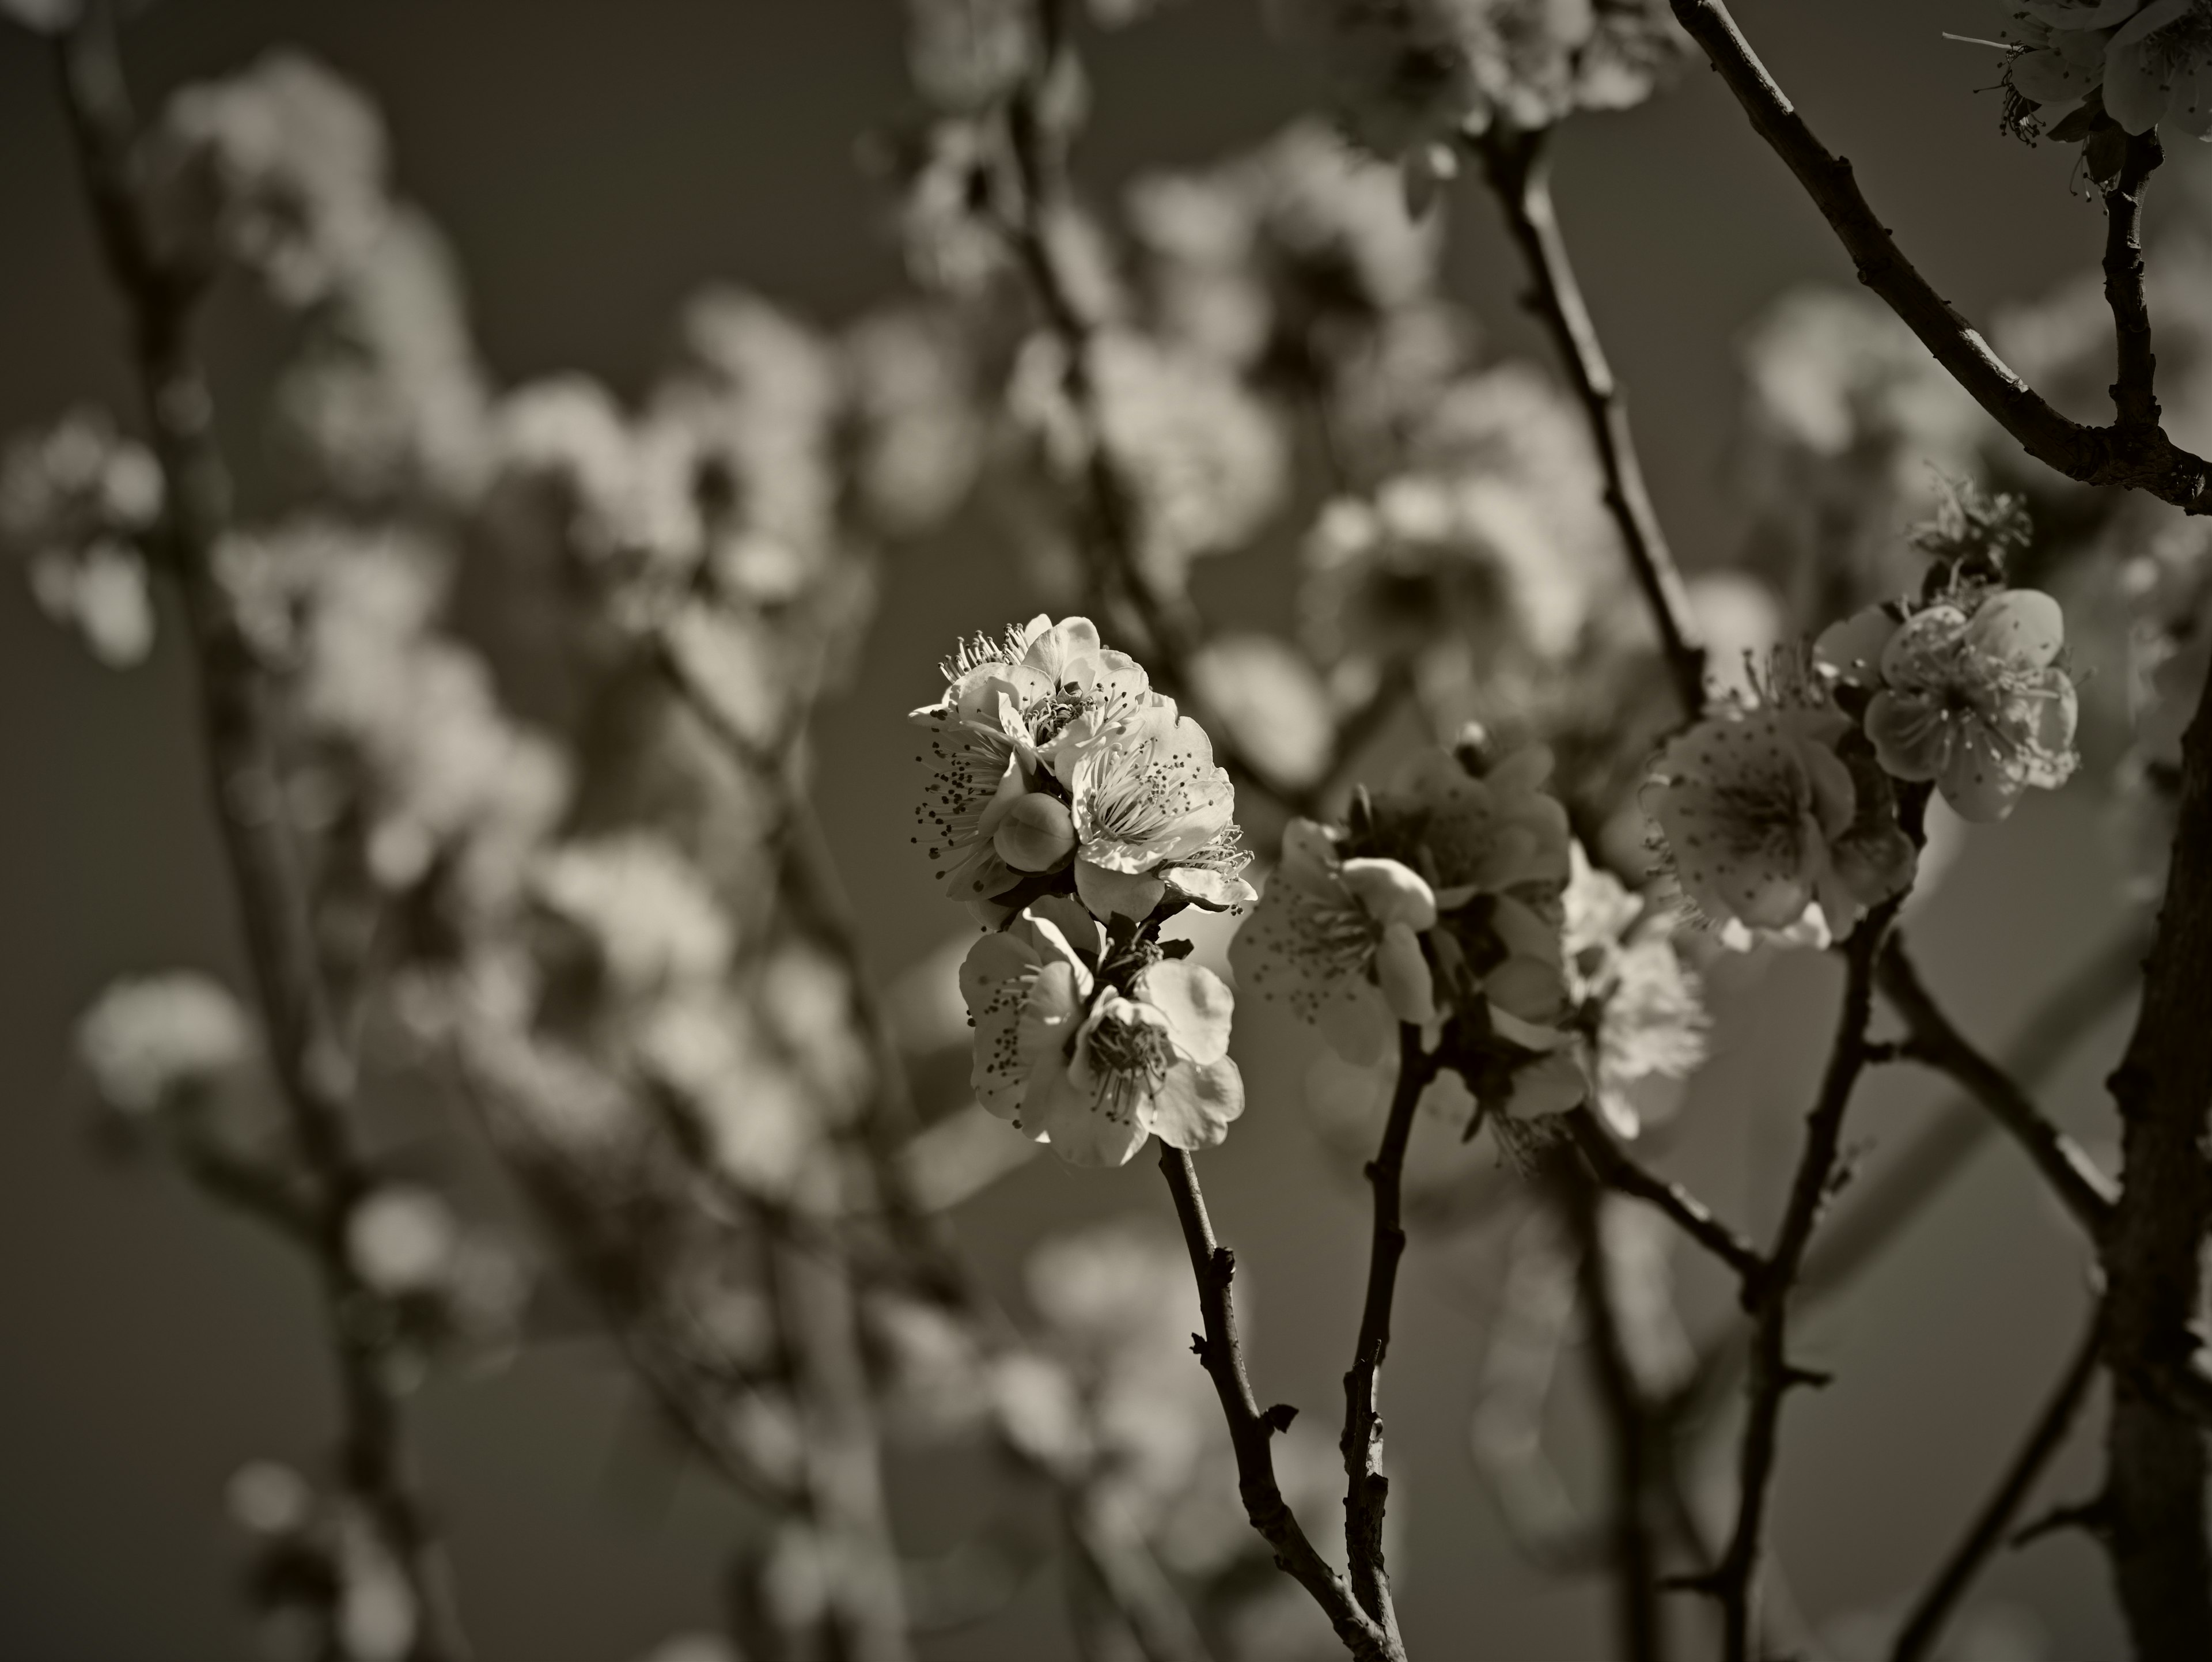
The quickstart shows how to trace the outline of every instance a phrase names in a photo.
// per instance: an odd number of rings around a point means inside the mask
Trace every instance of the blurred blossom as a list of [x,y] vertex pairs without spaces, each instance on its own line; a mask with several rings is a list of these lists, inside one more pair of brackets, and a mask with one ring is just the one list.
[[420,1616],[404,1573],[367,1516],[349,1507],[340,1515],[336,1564],[340,1576],[335,1624],[342,1655],[349,1662],[402,1662],[412,1650]]
[[1784,296],[1753,328],[1743,348],[1747,401],[1739,466],[1752,515],[1751,557],[1758,571],[1784,598],[1790,617],[1809,624],[1850,610],[1875,594],[1901,590],[1919,574],[1900,534],[1909,523],[1923,518],[1940,498],[1942,478],[1973,476],[1991,424],[1893,313],[1870,296],[1808,289]]
[[871,1336],[888,1359],[889,1384],[895,1410],[931,1434],[941,1435],[969,1427],[988,1410],[984,1361],[969,1329],[939,1306],[888,1294],[869,1300],[865,1310]]
[[1572,875],[1565,893],[1564,955],[1568,991],[1587,1032],[1585,1069],[1592,1079],[1594,1104],[1617,1135],[1633,1138],[1640,1129],[1639,1096],[1632,1093],[1641,1081],[1685,1079],[1705,1060],[1707,1021],[1696,978],[1685,969],[1671,941],[1670,920],[1606,872],[1594,867],[1575,843]]
[[1354,132],[1382,155],[1407,161],[1410,188],[1416,192],[1453,173],[1460,136],[1499,126],[1523,131],[1547,127],[1577,111],[1623,108],[1642,101],[1686,56],[1687,44],[1662,0],[1285,0],[1285,10],[1325,52],[1340,105]]
[[1033,7],[1028,0],[907,0],[908,72],[917,88],[933,106],[951,110],[978,110],[1009,95],[1029,70],[1039,48]]
[[241,1068],[254,1042],[250,1020],[234,997],[218,983],[194,971],[173,972],[112,983],[79,1020],[76,1038],[77,1052],[104,1104],[130,1115],[146,1115]]
[[420,212],[396,207],[359,263],[344,272],[312,320],[307,340],[278,387],[278,405],[287,438],[306,462],[311,483],[347,500],[385,502],[421,497],[437,503],[465,500],[480,485],[489,464],[489,393],[469,326],[457,266],[442,237]]
[[552,914],[574,927],[590,944],[614,991],[624,997],[647,996],[714,979],[727,967],[734,945],[730,924],[699,871],[667,840],[647,831],[633,831],[556,849],[538,861],[532,886],[538,901]]
[[780,941],[758,966],[756,997],[763,1022],[832,1119],[844,1121],[860,1113],[875,1081],[866,1038],[856,1016],[850,975],[842,963],[818,947],[801,939]]
[[1199,698],[1234,738],[1238,752],[1269,778],[1291,787],[1309,785],[1322,777],[1334,752],[1335,718],[1326,689],[1305,657],[1273,636],[1253,633],[1218,634],[1201,648],[1188,670]]
[[620,1173],[623,1157],[641,1140],[648,1123],[635,1099],[602,1068],[572,1047],[554,1039],[525,1035],[504,1021],[472,1013],[458,1026],[458,1043],[471,1080],[495,1099],[501,1112],[545,1148],[610,1178]]
[[1016,420],[1036,435],[1055,468],[1073,480],[1092,463],[1091,445],[1098,442],[1128,490],[1139,559],[1154,586],[1179,593],[1194,557],[1232,551],[1250,539],[1274,513],[1286,489],[1288,459],[1284,437],[1271,411],[1235,378],[1201,356],[1170,351],[1144,336],[1115,330],[1092,338],[1085,368],[1099,429],[1095,435],[1071,399],[1066,351],[1056,338],[1039,335],[1024,348],[1006,397]]
[[1755,693],[1755,667],[1768,661],[1784,639],[1784,622],[1779,605],[1770,588],[1757,577],[1737,570],[1701,572],[1687,580],[1692,613],[1706,651],[1705,684],[1721,697],[1747,697]]
[[0,461],[0,551],[26,561],[33,596],[51,619],[74,629],[100,661],[121,668],[144,660],[154,641],[154,612],[140,542],[151,530],[162,509],[162,480],[155,460],[143,446],[118,434],[105,411],[88,407],[72,411],[44,430],[14,440]]
[[717,1167],[750,1191],[781,1198],[793,1195],[827,1129],[817,1100],[782,1057],[744,1005],[706,991],[663,1002],[646,1018],[634,1040],[646,1073],[687,1105],[703,1134],[708,1154]]
[[43,33],[58,33],[72,26],[81,14],[83,0],[0,0],[0,16],[9,18],[28,29]]
[[744,1662],[744,1659],[727,1639],[714,1634],[702,1632],[675,1635],[640,1654],[635,1662]]
[[903,1052],[917,1056],[957,1046],[965,1048],[969,1039],[969,1020],[958,983],[958,969],[974,940],[973,929],[963,929],[947,939],[892,980],[884,993],[884,1011]]
[[386,146],[383,125],[374,107],[356,90],[308,57],[278,51],[230,80],[186,87],[170,99],[151,137],[151,187],[166,238],[188,258],[203,260],[219,250],[255,272],[288,304],[304,305],[323,298],[372,252],[385,228]]
[[306,1480],[293,1468],[274,1461],[255,1460],[238,1468],[225,1488],[228,1512],[240,1526],[258,1536],[279,1536],[298,1532],[307,1525],[315,1507],[315,1495]]
[[354,1206],[347,1219],[347,1254],[355,1270],[369,1288],[388,1295],[425,1293],[441,1286],[453,1266],[460,1246],[460,1225],[448,1204],[434,1192],[413,1185],[391,1184],[374,1190]]
[[982,447],[981,418],[966,357],[949,326],[917,311],[900,310],[873,314],[850,331],[843,345],[860,437],[855,467],[859,489],[875,521],[890,533],[911,537],[927,530],[952,513],[967,496],[980,466]]

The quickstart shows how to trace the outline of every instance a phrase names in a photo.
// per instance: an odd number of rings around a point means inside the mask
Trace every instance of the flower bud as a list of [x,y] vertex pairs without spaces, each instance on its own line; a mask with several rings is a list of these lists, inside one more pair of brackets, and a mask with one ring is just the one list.
[[1014,802],[1000,820],[994,835],[994,844],[1000,856],[1014,869],[1027,872],[1048,872],[1065,861],[1073,853],[1077,840],[1068,806],[1048,794],[1030,792]]

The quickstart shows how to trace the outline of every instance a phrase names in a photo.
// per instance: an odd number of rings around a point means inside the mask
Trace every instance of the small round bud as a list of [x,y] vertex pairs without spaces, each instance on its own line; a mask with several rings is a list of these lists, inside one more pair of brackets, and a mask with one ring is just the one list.
[[1055,868],[1073,855],[1077,841],[1068,807],[1054,797],[1032,792],[1014,803],[1002,818],[993,837],[997,852],[1010,867],[1024,872],[1044,872]]

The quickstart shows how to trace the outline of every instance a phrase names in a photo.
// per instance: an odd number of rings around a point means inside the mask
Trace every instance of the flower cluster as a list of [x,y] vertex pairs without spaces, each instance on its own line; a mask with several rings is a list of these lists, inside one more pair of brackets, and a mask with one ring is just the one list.
[[2107,117],[2127,134],[2142,134],[2168,122],[2198,139],[2212,137],[2212,6],[2204,0],[2027,0],[2014,11],[2005,84],[2013,101],[2008,117],[2018,129],[2068,139],[2089,137],[2096,117]]
[[1455,754],[1435,751],[1420,757],[1389,789],[1357,800],[1349,826],[1295,820],[1285,832],[1282,861],[1231,952],[1241,982],[1317,1027],[1340,1055],[1361,1064],[1379,1059],[1400,1024],[1440,1032],[1443,1063],[1460,1074],[1480,1105],[1522,1117],[1561,1111],[1583,1101],[1588,1082],[1571,1046],[1569,983],[1562,951],[1562,896],[1571,867],[1565,810],[1540,788],[1551,770],[1549,752],[1530,746],[1489,766],[1474,734]]
[[15,440],[0,462],[0,549],[26,559],[34,599],[52,619],[75,629],[100,661],[118,667],[143,661],[154,642],[154,614],[140,544],[162,508],[163,483],[154,458],[143,446],[119,434],[104,411],[90,408],[70,412],[45,431]]
[[1640,1129],[1639,1087],[1650,1080],[1679,1081],[1686,1077],[1705,1060],[1706,1020],[1696,979],[1684,967],[1673,943],[1668,916],[1608,873],[1591,865],[1578,843],[1572,848],[1573,873],[1564,897],[1565,971],[1594,1105],[1617,1135],[1633,1137]]
[[81,1018],[76,1037],[77,1051],[104,1105],[131,1117],[151,1114],[240,1068],[251,1055],[253,1040],[250,1021],[231,995],[217,983],[191,971],[175,972],[113,983]]
[[910,716],[932,735],[919,836],[953,898],[970,903],[985,922],[1001,923],[1031,899],[1075,893],[1099,920],[1147,921],[1164,904],[1229,910],[1255,898],[1240,874],[1249,861],[1232,819],[1235,792],[1203,729],[1151,686],[1144,669],[1126,654],[1103,647],[1090,619],[1073,617],[1055,624],[1042,615],[996,641],[983,636],[965,644],[944,667],[948,685],[943,697]]

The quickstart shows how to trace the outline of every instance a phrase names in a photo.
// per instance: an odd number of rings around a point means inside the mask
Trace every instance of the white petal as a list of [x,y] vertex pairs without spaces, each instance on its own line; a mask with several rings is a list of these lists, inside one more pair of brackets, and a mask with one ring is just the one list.
[[1398,1020],[1424,1026],[1438,1020],[1434,997],[1432,977],[1418,936],[1408,924],[1399,921],[1385,928],[1376,956],[1376,971],[1384,1001]]
[[1078,858],[1074,868],[1078,892],[1094,916],[1103,920],[1120,914],[1139,921],[1149,916],[1164,895],[1166,886],[1162,879],[1145,873],[1127,874],[1105,869],[1086,858]]
[[1182,1062],[1171,1067],[1143,1117],[1148,1129],[1169,1146],[1188,1151],[1217,1146],[1224,1140],[1228,1125],[1240,1116],[1244,1107],[1244,1093],[1240,1074],[1234,1062],[1224,1057],[1206,1065]]
[[1136,996],[1166,1016],[1170,1038],[1182,1053],[1200,1064],[1214,1063],[1228,1052],[1235,1001],[1228,986],[1212,971],[1187,960],[1162,961],[1139,974],[1135,983]]
[[1340,870],[1341,882],[1375,922],[1386,928],[1401,923],[1418,933],[1434,927],[1438,910],[1433,890],[1421,876],[1398,861],[1384,858],[1356,858],[1344,861]]
[[2056,661],[2064,644],[2064,618],[2058,602],[2047,594],[2030,589],[2014,589],[1996,594],[1978,610],[1965,630],[1967,642],[1980,654],[2010,667],[2032,670],[2046,668]]

